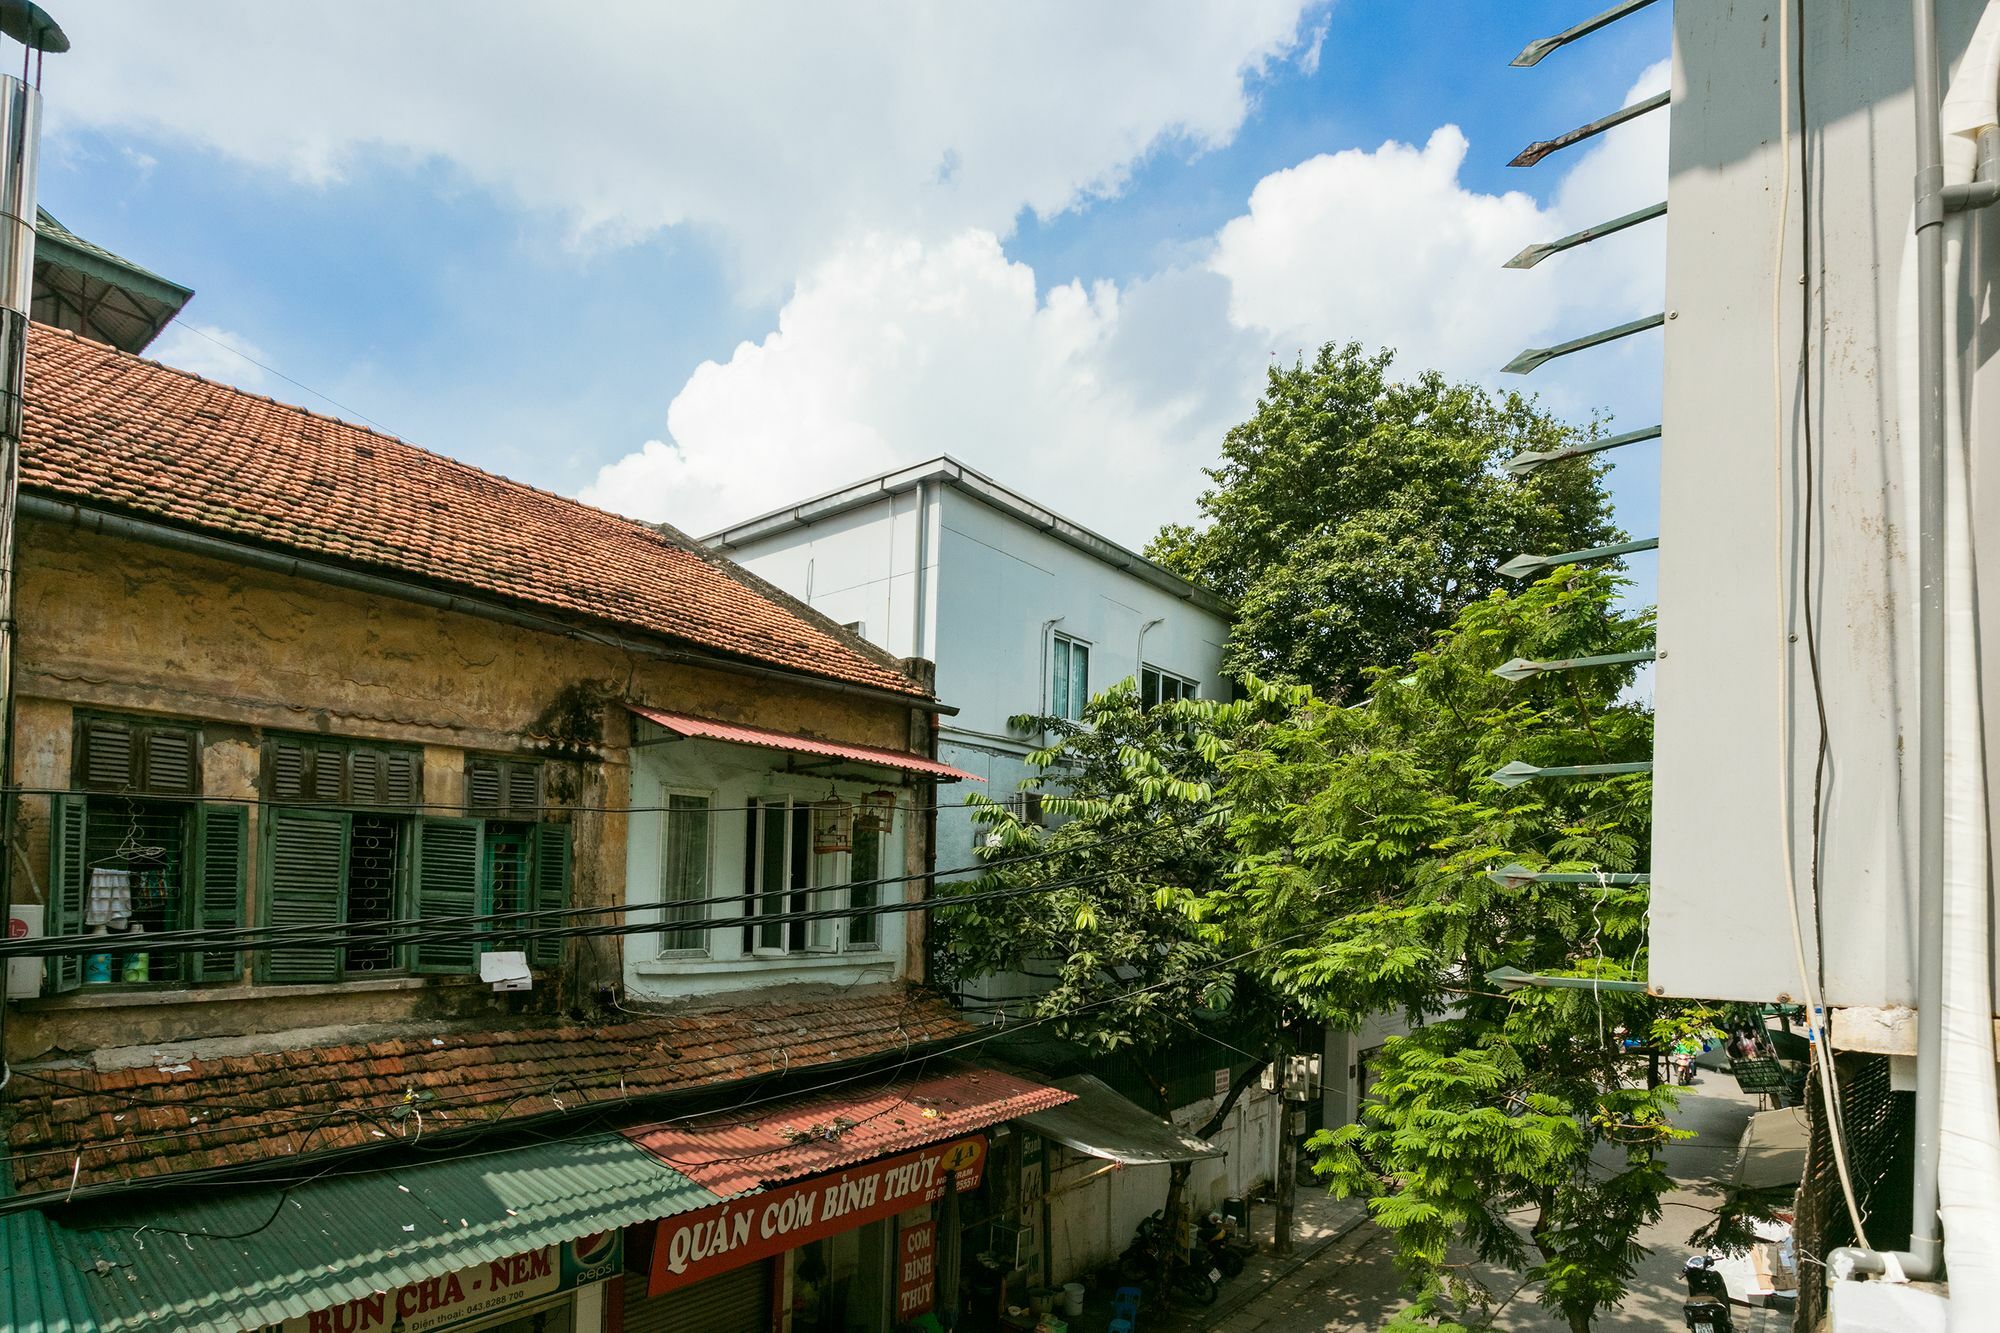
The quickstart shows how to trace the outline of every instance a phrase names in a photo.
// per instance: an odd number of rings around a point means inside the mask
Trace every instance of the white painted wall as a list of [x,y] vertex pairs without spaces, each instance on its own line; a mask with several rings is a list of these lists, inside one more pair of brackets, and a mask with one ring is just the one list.
[[735,561],[840,623],[861,622],[864,637],[900,657],[931,657],[929,631],[918,641],[917,614],[920,496],[916,491],[886,495],[866,505],[778,533],[729,553]]
[[[661,809],[672,791],[708,794],[712,804],[709,850],[709,896],[743,892],[748,801],[791,797],[808,802],[825,798],[830,786],[849,802],[886,786],[886,782],[855,782],[783,773],[784,757],[776,752],[709,741],[687,740],[635,746],[632,753],[633,814],[628,823],[628,901],[655,904],[662,898],[662,846],[666,817]],[[794,954],[781,958],[754,956],[744,949],[740,927],[709,932],[706,955],[661,954],[662,934],[644,933],[625,937],[624,967],[627,992],[637,999],[667,1000],[756,987],[807,982],[842,985],[893,980],[902,975],[907,917],[899,913],[877,916],[878,943],[828,954]],[[883,877],[904,874],[912,820],[909,793],[899,791],[900,807],[892,831],[883,839]],[[741,921],[744,905],[726,902],[710,909],[710,920]],[[905,886],[882,886],[878,901],[900,901]],[[845,899],[830,897],[814,906],[841,906]]]
[[[1130,1244],[1141,1221],[1165,1204],[1170,1175],[1169,1166],[1129,1167],[1102,1173],[1106,1163],[1051,1143],[1050,1257],[1053,1280],[1060,1284],[1111,1262]],[[1221,1131],[1209,1140],[1228,1156],[1193,1165],[1186,1194],[1196,1217],[1220,1209],[1225,1196],[1248,1196],[1273,1181],[1280,1106],[1277,1098],[1253,1087],[1240,1098]],[[1183,1128],[1192,1131],[1212,1114],[1217,1101],[1213,1097],[1178,1110],[1173,1119]]]

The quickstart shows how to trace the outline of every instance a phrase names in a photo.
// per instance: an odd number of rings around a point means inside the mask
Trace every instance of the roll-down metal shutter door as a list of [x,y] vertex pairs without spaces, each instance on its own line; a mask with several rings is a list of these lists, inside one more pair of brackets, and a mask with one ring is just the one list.
[[645,1276],[629,1275],[625,1278],[623,1333],[767,1333],[771,1327],[769,1261],[751,1264],[656,1298],[647,1298]]

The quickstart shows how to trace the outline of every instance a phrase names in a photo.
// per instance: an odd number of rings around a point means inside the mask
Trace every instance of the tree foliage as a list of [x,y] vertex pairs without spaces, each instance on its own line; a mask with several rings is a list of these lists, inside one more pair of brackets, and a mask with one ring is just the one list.
[[1236,676],[1311,684],[1327,699],[1358,697],[1372,668],[1423,652],[1462,609],[1504,585],[1497,566],[1523,552],[1571,550],[1616,540],[1599,465],[1583,459],[1545,467],[1520,482],[1502,475],[1497,465],[1519,451],[1560,449],[1585,437],[1518,394],[1499,395],[1428,372],[1401,383],[1390,377],[1391,354],[1329,344],[1309,363],[1273,366],[1253,417],[1230,431],[1201,503],[1202,525],[1164,528],[1148,551],[1156,559],[1238,604],[1228,666]]
[[945,914],[949,966],[960,978],[1020,968],[1044,973],[1032,1008],[1105,1049],[1152,1049],[1195,1015],[1228,1006],[1233,1027],[1272,1044],[1288,1011],[1349,1028],[1383,1012],[1407,1015],[1412,1030],[1382,1047],[1362,1120],[1316,1139],[1317,1168],[1337,1192],[1362,1196],[1394,1241],[1415,1300],[1403,1321],[1475,1320],[1505,1298],[1475,1281],[1465,1255],[1510,1269],[1575,1330],[1621,1301],[1638,1259],[1637,1230],[1659,1216],[1672,1090],[1650,1085],[1627,1040],[1657,1049],[1713,1023],[1708,1010],[1625,991],[1496,987],[1487,974],[1504,966],[1546,976],[1644,981],[1646,889],[1495,881],[1487,872],[1516,862],[1533,870],[1639,869],[1649,838],[1650,778],[1542,780],[1504,788],[1489,776],[1512,759],[1553,766],[1650,758],[1651,711],[1627,695],[1631,667],[1548,673],[1514,684],[1491,674],[1504,660],[1622,653],[1651,643],[1650,615],[1618,612],[1616,575],[1571,567],[1511,597],[1495,593],[1464,608],[1448,631],[1396,670],[1375,674],[1365,702],[1342,707],[1301,686],[1250,681],[1235,702],[1181,701],[1142,711],[1125,685],[1094,701],[1083,727],[1060,727],[1037,760],[1070,822],[1044,835],[997,806],[987,811],[1002,848],[1062,849],[1065,855],[998,866],[995,878],[1052,892]]

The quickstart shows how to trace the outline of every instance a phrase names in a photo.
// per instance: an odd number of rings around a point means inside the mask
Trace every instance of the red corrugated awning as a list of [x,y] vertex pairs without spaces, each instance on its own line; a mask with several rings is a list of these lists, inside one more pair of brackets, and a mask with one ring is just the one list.
[[831,1171],[856,1162],[900,1152],[1074,1101],[1076,1095],[980,1067],[952,1064],[942,1072],[858,1086],[842,1092],[815,1095],[740,1112],[723,1112],[689,1122],[631,1128],[623,1133],[662,1162],[723,1198],[735,1196],[768,1184]]
[[630,704],[630,711],[680,736],[768,748],[895,769],[941,779],[983,781],[979,776],[915,754],[882,748],[829,742],[760,728],[712,720]]

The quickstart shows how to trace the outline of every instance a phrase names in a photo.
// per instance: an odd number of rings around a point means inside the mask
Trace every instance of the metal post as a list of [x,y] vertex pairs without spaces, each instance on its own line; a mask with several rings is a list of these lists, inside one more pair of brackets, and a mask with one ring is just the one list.
[[1275,1195],[1273,1248],[1278,1255],[1290,1255],[1294,1248],[1295,1214],[1297,1178],[1297,1139],[1294,1127],[1295,1114],[1291,1083],[1292,1062],[1287,1054],[1277,1056],[1278,1069],[1279,1127],[1277,1179],[1275,1183]]

